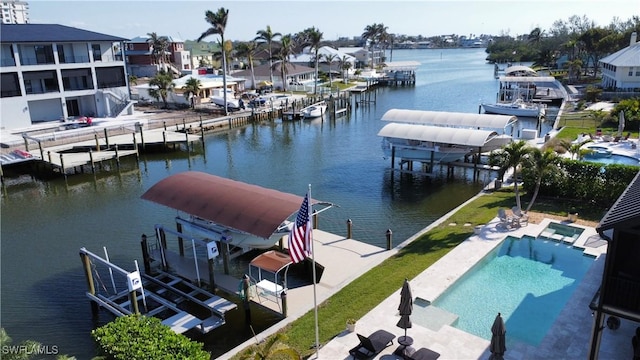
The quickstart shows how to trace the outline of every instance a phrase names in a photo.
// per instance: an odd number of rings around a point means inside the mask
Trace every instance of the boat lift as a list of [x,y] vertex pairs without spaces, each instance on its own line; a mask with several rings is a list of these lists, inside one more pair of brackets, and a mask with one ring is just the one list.
[[[226,323],[225,316],[226,312],[238,308],[235,303],[210,293],[166,272],[159,272],[155,277],[147,274],[141,275],[136,262],[136,271],[130,272],[119,267],[108,260],[108,255],[105,248],[105,259],[89,251],[83,247],[80,251],[80,256],[83,263],[88,285],[87,297],[91,300],[92,311],[95,315],[101,306],[117,316],[122,316],[141,313],[138,301],[138,292],[141,292],[144,309],[144,315],[159,317],[163,324],[168,326],[177,333],[183,333],[192,329],[196,329],[204,334]],[[114,294],[110,294],[100,277],[99,273],[96,268],[96,262],[107,266]],[[125,276],[127,287],[118,293],[114,273]],[[96,281],[100,283],[101,287],[105,294],[100,293],[99,288],[95,286]]]

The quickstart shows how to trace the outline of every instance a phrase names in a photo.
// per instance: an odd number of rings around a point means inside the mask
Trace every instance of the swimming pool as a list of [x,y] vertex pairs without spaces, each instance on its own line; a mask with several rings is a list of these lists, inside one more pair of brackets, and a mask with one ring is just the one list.
[[613,154],[608,156],[604,156],[595,154],[591,155],[585,155],[584,158],[585,161],[596,162],[606,164],[616,164],[629,165],[640,166],[640,161],[632,157],[621,155]]
[[490,329],[497,312],[502,313],[507,329],[507,342],[515,340],[537,346],[541,341],[593,262],[594,258],[583,254],[581,250],[556,241],[539,239],[529,236],[519,238],[508,236],[500,246],[490,253],[450,287],[429,306],[417,299],[412,316],[412,322],[433,329],[434,310],[459,316],[452,326],[490,341],[491,335]]

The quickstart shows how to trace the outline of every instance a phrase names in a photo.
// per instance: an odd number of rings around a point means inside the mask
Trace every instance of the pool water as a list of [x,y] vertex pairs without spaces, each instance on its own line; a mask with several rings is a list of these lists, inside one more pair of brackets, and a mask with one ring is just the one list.
[[631,157],[622,155],[618,155],[614,154],[608,156],[604,156],[596,154],[592,155],[585,155],[584,158],[585,161],[596,162],[605,164],[609,165],[610,164],[616,164],[627,165],[640,166],[640,162],[638,159]]
[[[507,343],[515,340],[537,346],[550,328],[593,262],[594,258],[583,254],[582,250],[555,241],[538,239],[528,236],[520,238],[508,236],[501,245],[477,264],[434,301],[431,305],[459,316],[453,326],[467,332],[489,340],[491,336],[490,328],[498,312],[502,313],[507,331]],[[421,310],[419,306],[413,312]]]

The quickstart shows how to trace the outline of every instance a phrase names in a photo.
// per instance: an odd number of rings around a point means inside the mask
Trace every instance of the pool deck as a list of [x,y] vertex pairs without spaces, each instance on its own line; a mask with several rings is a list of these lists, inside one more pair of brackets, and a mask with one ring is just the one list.
[[[606,242],[599,237],[594,228],[573,224],[569,225],[585,229],[572,246],[583,248],[585,253],[596,259],[538,347],[522,343],[511,344],[508,339],[504,359],[584,359],[588,357],[593,318],[588,306],[600,284],[606,253]],[[556,220],[544,219],[538,224],[531,223],[515,230],[502,230],[498,225],[500,221],[496,218],[481,229],[479,233],[470,237],[419,275],[410,280],[413,297],[434,300],[468,270],[497,246],[508,235],[519,237],[526,235],[536,237],[545,230],[549,222],[560,222]],[[438,331],[414,324],[406,333],[414,339],[413,349],[426,347],[440,354],[440,359],[489,359],[489,341],[445,324]],[[320,349],[317,357],[327,359],[350,359],[349,350],[359,343],[356,333],[367,336],[379,329],[389,331],[398,337],[404,335],[404,330],[397,327],[400,284],[399,289],[358,321],[355,332],[351,333],[345,330]],[[617,359],[632,358],[631,338],[637,324],[621,319],[621,326],[616,331],[604,328],[599,353],[601,359]],[[374,357],[374,359],[401,359],[393,353],[399,346],[396,339],[393,344]],[[493,319],[487,319],[487,327],[491,326]]]

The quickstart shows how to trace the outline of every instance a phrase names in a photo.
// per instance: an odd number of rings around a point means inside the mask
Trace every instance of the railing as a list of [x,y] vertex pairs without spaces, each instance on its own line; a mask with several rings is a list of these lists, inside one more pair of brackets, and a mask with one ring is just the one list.
[[60,63],[89,63],[90,61],[89,57],[87,56],[64,56],[64,58],[60,59]]
[[640,311],[640,282],[617,276],[609,276],[606,280],[606,290],[603,295],[604,295],[602,300],[604,305],[611,306],[622,309],[635,312]]

